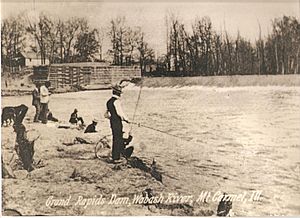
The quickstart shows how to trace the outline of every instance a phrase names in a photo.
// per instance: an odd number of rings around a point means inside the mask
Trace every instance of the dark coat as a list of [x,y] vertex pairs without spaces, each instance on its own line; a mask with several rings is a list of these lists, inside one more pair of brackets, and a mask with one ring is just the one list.
[[123,134],[123,127],[121,118],[118,116],[114,103],[116,99],[117,98],[113,97],[109,99],[106,105],[107,105],[107,110],[109,111],[110,115],[110,124],[112,131],[113,138],[112,153],[112,159],[115,160],[121,159],[120,158],[120,156],[124,149]]
[[40,94],[38,90],[39,89],[34,89],[32,92],[32,105],[35,106],[40,104]]
[[78,121],[78,116],[76,112],[73,112],[70,117],[69,122],[73,124],[76,124]]

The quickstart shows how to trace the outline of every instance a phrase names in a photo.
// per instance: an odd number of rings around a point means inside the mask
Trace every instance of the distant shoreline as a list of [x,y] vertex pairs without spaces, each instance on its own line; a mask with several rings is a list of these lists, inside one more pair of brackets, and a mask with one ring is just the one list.
[[[290,74],[288,75],[244,75],[222,76],[208,76],[186,77],[143,77],[143,81],[142,86],[151,88],[170,87],[189,87],[193,86],[214,87],[235,87],[258,86],[262,87],[265,86],[278,86],[291,87],[300,86],[300,74]],[[10,96],[16,96],[31,95],[31,89],[18,89],[14,88],[9,88],[1,89],[1,97]],[[110,87],[104,88],[102,84],[97,87],[97,85],[93,85],[92,88],[87,88],[83,90],[77,90],[80,91],[103,90],[108,90]],[[65,90],[57,90],[53,93],[58,93],[77,92],[73,90]]]

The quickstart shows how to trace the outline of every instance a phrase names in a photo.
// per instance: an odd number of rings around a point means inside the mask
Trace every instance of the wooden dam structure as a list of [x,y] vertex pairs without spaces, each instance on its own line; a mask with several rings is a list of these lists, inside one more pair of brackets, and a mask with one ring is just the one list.
[[119,81],[123,79],[140,78],[141,76],[141,69],[137,66],[114,66],[99,62],[95,62],[91,63],[74,63],[56,64],[52,64],[49,66],[44,66],[36,67],[33,72],[33,82],[43,82],[47,80],[51,81],[51,86],[56,89],[65,88],[80,87],[93,88],[109,88],[111,84]]

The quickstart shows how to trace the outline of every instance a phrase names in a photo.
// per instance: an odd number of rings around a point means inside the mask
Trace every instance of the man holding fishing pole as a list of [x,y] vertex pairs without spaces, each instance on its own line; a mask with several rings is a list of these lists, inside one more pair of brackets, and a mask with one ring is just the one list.
[[127,122],[125,123],[130,123],[127,118],[122,109],[120,99],[122,92],[122,86],[118,84],[112,87],[112,97],[108,100],[106,104],[107,108],[107,112],[105,113],[105,117],[110,119],[110,124],[112,131],[113,138],[112,153],[112,158],[115,163],[121,162],[120,161],[121,154],[122,155],[126,157],[126,155],[124,155],[125,151],[125,146],[123,136],[123,126],[122,121]]
[[[132,141],[132,137],[129,132],[129,139],[123,138],[123,126],[122,121],[141,127],[149,129],[158,132],[186,141],[188,141],[181,137],[149,126],[134,122],[130,122],[124,113],[122,109],[120,99],[122,92],[122,85],[121,87],[122,80],[120,83],[113,86],[112,89],[112,96],[107,102],[106,107],[107,105],[107,110],[104,117],[110,119],[110,124],[112,131],[113,138],[112,153],[112,158],[115,164],[116,163],[120,162],[121,155],[126,158],[130,157],[133,152],[133,147],[125,147]],[[139,99],[140,99],[141,89],[140,91],[133,118],[134,121],[135,114],[137,107]],[[134,82],[134,80],[130,80],[130,82]]]

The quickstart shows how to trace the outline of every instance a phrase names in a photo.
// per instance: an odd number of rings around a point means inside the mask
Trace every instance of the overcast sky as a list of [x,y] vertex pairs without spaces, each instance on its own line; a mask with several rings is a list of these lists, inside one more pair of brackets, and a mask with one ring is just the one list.
[[112,2],[104,1],[57,1],[44,1],[40,0],[22,1],[2,1],[1,6],[1,17],[6,18],[12,15],[16,15],[23,11],[27,11],[32,15],[43,11],[51,15],[65,19],[74,16],[87,18],[92,27],[103,27],[107,28],[111,19],[119,15],[126,17],[128,25],[133,26],[141,26],[146,35],[146,39],[153,48],[160,54],[165,52],[166,31],[165,24],[165,15],[172,13],[176,14],[186,26],[186,30],[190,28],[196,17],[209,16],[213,24],[213,28],[217,31],[221,31],[225,26],[230,35],[235,36],[239,30],[241,35],[253,41],[258,37],[258,22],[260,23],[263,36],[267,35],[271,30],[271,20],[277,17],[282,17],[283,15],[294,16],[299,19],[299,1],[295,0],[277,1],[279,0],[245,1],[247,0],[237,1],[233,0],[229,1],[213,0],[215,1],[204,1],[190,0],[186,2],[180,1],[170,1],[166,0],[162,2],[133,1],[127,2],[121,0]]

